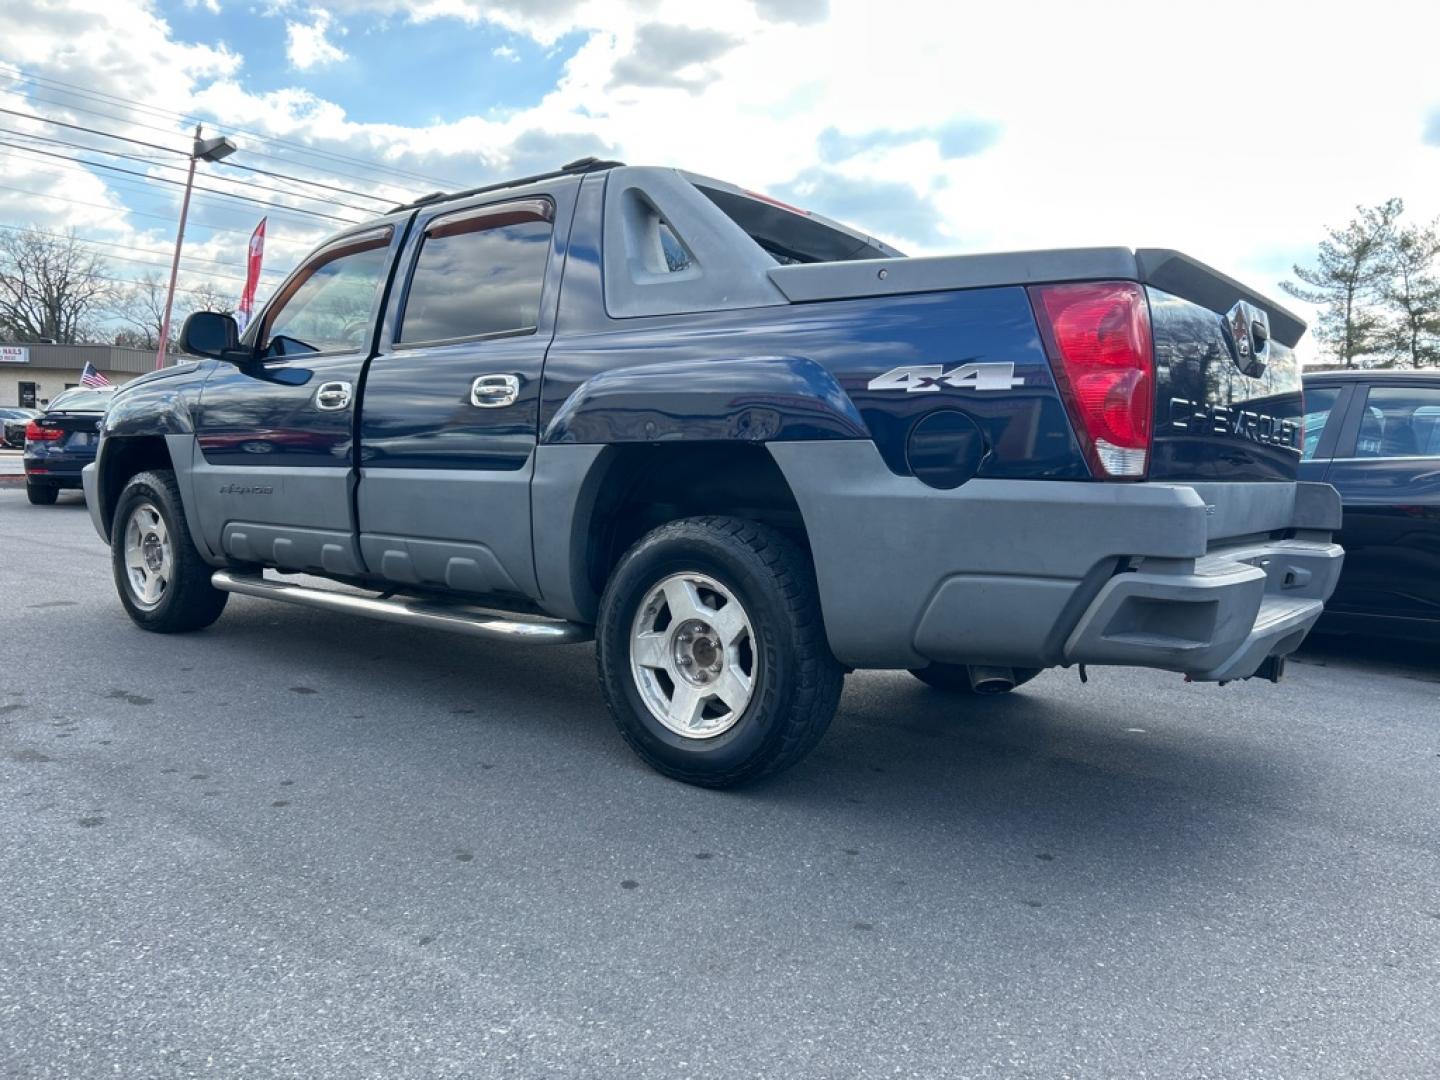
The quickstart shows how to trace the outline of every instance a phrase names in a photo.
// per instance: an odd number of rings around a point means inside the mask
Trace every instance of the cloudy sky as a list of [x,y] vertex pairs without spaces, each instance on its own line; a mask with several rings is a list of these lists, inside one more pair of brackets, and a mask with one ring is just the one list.
[[[913,254],[1101,244],[1179,247],[1269,292],[1354,205],[1402,195],[1416,218],[1440,215],[1440,5],[1412,3],[987,3],[833,0],[456,0],[5,0],[0,13],[0,207],[0,226],[75,230],[112,258],[115,276],[133,277],[165,261],[178,199],[181,157],[32,119],[40,116],[168,147],[183,147],[190,116],[241,144],[232,161],[346,188],[346,194],[219,166],[204,167],[184,282],[237,289],[246,236],[264,209],[219,191],[285,205],[270,211],[269,282],[330,229],[392,199],[554,167],[581,154],[688,167],[813,208],[877,234]],[[117,159],[78,146],[131,153]]]

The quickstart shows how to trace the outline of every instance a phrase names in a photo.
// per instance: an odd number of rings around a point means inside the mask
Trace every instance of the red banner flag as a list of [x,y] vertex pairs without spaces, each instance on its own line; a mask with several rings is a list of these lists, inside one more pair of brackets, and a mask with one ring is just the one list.
[[245,286],[237,308],[237,322],[242,332],[248,324],[252,315],[255,297],[261,271],[266,225],[266,219],[262,218],[250,239],[248,248],[247,275]]

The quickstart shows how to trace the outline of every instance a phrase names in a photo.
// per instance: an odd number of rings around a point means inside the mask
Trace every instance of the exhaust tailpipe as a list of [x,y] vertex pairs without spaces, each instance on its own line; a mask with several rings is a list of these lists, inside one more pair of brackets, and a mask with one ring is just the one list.
[[972,690],[977,695],[986,696],[1004,693],[1013,689],[1016,684],[1013,668],[971,665],[967,668]]

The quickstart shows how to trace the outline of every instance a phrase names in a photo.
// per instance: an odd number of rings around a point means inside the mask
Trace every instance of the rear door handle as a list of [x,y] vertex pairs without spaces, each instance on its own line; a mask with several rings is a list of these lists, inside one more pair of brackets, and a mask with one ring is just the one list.
[[321,384],[317,389],[314,396],[314,401],[317,408],[326,411],[336,411],[345,409],[350,404],[352,393],[352,384],[344,381],[334,381]]
[[471,385],[470,402],[473,406],[481,408],[497,408],[514,404],[518,398],[521,381],[517,375],[505,373],[481,375],[475,378]]

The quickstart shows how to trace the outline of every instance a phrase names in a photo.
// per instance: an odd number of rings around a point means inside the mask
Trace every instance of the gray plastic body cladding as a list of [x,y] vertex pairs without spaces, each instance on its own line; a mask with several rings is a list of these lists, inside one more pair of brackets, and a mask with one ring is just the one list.
[[[1205,502],[1189,487],[1049,481],[975,480],[946,492],[889,471],[873,444],[865,440],[821,443],[773,443],[768,445],[800,506],[813,552],[829,642],[836,656],[851,667],[914,668],[933,660],[969,660],[1037,666],[1062,662],[1056,623],[1076,592],[1106,562],[1138,553],[1193,559],[1204,555],[1207,543]],[[957,640],[960,619],[970,628]]]
[[97,460],[82,467],[82,489],[92,524],[100,538],[108,545],[111,540],[105,529],[99,491],[99,451],[97,451]]
[[465,470],[389,469],[362,467],[356,495],[361,550],[368,569],[398,583],[436,585],[467,592],[512,594],[534,599],[538,592],[531,544],[530,493],[533,458],[520,470]]
[[[602,177],[587,178],[588,183],[605,183],[603,247],[606,310],[613,318],[738,309],[785,304],[786,298],[766,274],[775,261],[676,170],[652,167],[622,167]],[[666,266],[647,267],[642,251],[647,217],[676,223],[693,257],[691,265],[679,272],[667,272]]]
[[[317,570],[332,574],[358,575],[364,571],[351,523],[349,467],[268,468],[209,465],[196,449],[193,455],[191,513],[192,530],[212,551],[240,561],[271,564],[287,570]],[[292,524],[298,520],[314,523],[302,528]]]
[[[935,662],[1038,666],[1082,662],[1169,668],[1206,679],[1248,676],[1266,656],[1293,650],[1313,623],[1335,583],[1342,555],[1322,527],[1306,539],[1270,540],[1267,534],[1296,525],[1297,484],[1207,484],[1203,493],[1188,485],[976,480],[948,492],[890,473],[869,442],[771,443],[772,453],[801,505],[815,561],[827,634],[836,657],[852,667],[918,667]],[[1326,501],[1316,491],[1300,501],[1317,505]],[[1259,539],[1227,542],[1221,534]],[[1115,571],[1139,561],[1134,573]]]
[[1293,653],[1318,619],[1339,578],[1343,555],[1339,546],[1326,540],[1285,539],[1215,547],[1201,560],[1143,560],[1134,572],[1111,577],[1069,636],[1064,650],[1067,662],[1138,665],[1184,672],[1198,681],[1219,681],[1250,676],[1268,656]]
[[1092,280],[1130,280],[1152,285],[1220,313],[1226,311],[1239,299],[1246,299],[1267,311],[1275,339],[1292,348],[1307,329],[1304,322],[1285,308],[1214,269],[1180,253],[1165,249],[1131,249],[1120,247],[1098,247],[785,265],[769,268],[769,277],[789,300],[797,303],[836,299],[1012,285],[1026,285]]
[[596,621],[600,599],[587,577],[588,526],[608,465],[602,457],[614,453],[602,445],[540,445],[534,454],[534,475],[531,490],[535,568],[541,609],[555,617],[592,623]]
[[[196,441],[193,434],[186,432],[173,432],[164,436],[172,468],[181,493],[183,509],[189,531],[199,553],[206,561],[219,565],[224,561],[207,541],[202,529],[202,520],[195,496],[193,465],[196,454]],[[106,527],[101,489],[107,448],[117,445],[108,435],[101,443],[95,461],[82,469],[82,484],[90,517],[97,532],[108,545],[111,539]]]

